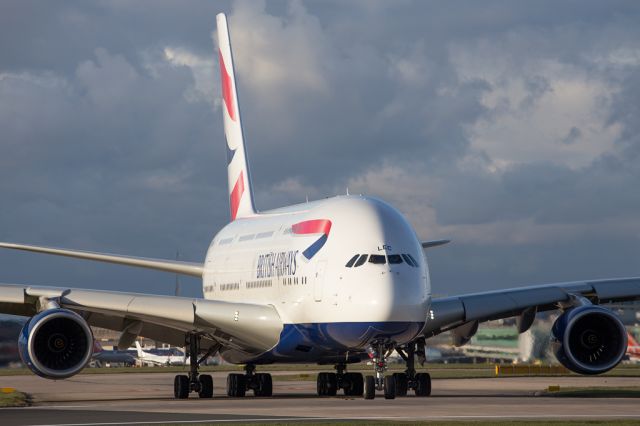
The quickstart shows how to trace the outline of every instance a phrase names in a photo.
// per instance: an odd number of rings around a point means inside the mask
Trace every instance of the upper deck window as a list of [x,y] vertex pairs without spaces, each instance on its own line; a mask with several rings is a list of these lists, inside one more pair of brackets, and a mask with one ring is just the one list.
[[345,266],[350,268],[351,267],[352,267],[360,255],[358,254],[356,254],[349,260]]
[[398,264],[403,263],[402,257],[398,254],[387,255],[389,265],[390,264]]
[[386,257],[385,255],[381,255],[372,254],[369,258],[369,263],[378,264],[385,264],[386,262]]

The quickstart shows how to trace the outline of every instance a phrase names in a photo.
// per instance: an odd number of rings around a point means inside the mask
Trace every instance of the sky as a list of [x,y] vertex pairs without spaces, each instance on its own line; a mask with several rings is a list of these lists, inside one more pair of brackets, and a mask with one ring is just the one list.
[[[447,295],[552,282],[640,275],[640,4],[636,1],[258,1],[3,1],[0,9],[0,240],[149,257],[203,261],[210,240],[229,219],[225,154],[218,67],[215,57],[215,14],[228,13],[245,134],[252,170],[257,207],[262,210],[349,192],[381,197],[404,213],[422,239],[453,239],[452,244],[428,251],[434,295]],[[0,254],[0,282],[173,294],[177,277],[168,273],[4,250]],[[182,296],[201,296],[199,279],[180,277]]]

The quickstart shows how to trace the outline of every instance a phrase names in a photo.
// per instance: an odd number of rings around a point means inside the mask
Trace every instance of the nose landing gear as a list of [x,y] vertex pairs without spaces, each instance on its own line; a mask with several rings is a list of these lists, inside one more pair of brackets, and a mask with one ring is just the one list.
[[383,343],[374,343],[371,348],[372,360],[375,371],[375,376],[370,375],[365,377],[364,386],[364,399],[374,399],[376,390],[384,391],[384,395],[385,399],[394,399],[396,396],[396,388],[397,388],[395,375],[385,376],[384,373],[387,369],[387,359],[393,349],[393,345],[386,345]]

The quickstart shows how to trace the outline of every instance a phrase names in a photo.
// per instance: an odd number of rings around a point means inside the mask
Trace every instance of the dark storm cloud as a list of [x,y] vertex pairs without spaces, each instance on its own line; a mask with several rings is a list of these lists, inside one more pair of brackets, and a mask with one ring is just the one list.
[[[262,209],[351,190],[380,196],[399,206],[424,237],[454,237],[457,242],[432,253],[435,291],[450,293],[545,281],[634,274],[640,233],[638,180],[640,80],[640,8],[636,2],[319,2],[220,2],[200,1],[76,2],[12,1],[0,3],[0,197],[0,239],[169,258],[179,249],[185,258],[201,261],[211,237],[228,219],[223,133],[217,98],[218,73],[211,36],[218,11],[229,12],[241,103],[258,204]],[[173,290],[174,276],[77,261],[3,252],[0,257],[1,280],[168,293]],[[186,292],[197,295],[197,281]]]

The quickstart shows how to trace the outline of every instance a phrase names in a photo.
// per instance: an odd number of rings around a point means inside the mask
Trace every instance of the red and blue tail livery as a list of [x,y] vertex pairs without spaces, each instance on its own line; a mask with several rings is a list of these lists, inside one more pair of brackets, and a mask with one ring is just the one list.
[[313,244],[303,251],[303,255],[308,261],[323,247],[327,240],[331,229],[332,223],[329,219],[317,219],[300,222],[292,225],[292,231],[294,235],[301,235],[322,234],[319,239],[314,242]]

